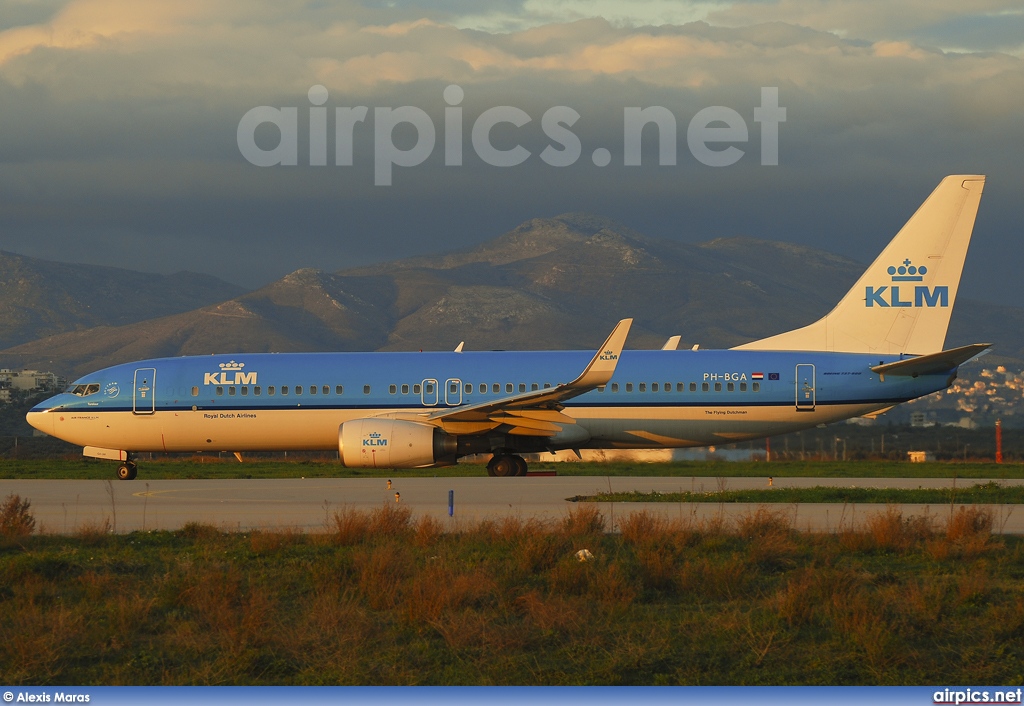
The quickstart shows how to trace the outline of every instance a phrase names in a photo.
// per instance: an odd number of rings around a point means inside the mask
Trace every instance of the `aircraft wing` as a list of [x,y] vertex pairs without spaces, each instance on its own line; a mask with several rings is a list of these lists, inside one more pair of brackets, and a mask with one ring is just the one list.
[[979,343],[966,346],[871,367],[872,371],[882,375],[916,376],[924,374],[936,374],[948,371],[979,355],[989,348],[992,344]]
[[561,383],[553,387],[523,393],[496,400],[440,410],[427,416],[427,420],[437,422],[447,431],[458,434],[482,433],[503,425],[513,427],[508,433],[535,436],[551,436],[561,430],[560,424],[573,424],[576,420],[560,412],[561,402],[583,394],[606,384],[612,378],[633,319],[624,319],[619,322],[580,375],[570,383]]

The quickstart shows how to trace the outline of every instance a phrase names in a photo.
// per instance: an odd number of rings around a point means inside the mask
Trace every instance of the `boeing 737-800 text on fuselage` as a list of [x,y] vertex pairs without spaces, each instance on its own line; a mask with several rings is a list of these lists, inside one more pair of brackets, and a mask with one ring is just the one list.
[[353,467],[416,468],[451,464],[464,455],[490,453],[489,474],[497,476],[524,475],[527,465],[520,454],[569,449],[673,448],[726,443],[780,434],[879,411],[950,386],[959,365],[989,347],[985,343],[942,351],[944,340],[984,184],[984,176],[947,176],[830,314],[809,326],[726,350],[623,350],[632,319],[621,320],[598,351],[240,354],[153,359],[110,367],[82,378],[28,412],[28,422],[43,432],[83,446],[86,456],[120,461],[119,478],[135,478],[137,452],[338,450],[342,464]]

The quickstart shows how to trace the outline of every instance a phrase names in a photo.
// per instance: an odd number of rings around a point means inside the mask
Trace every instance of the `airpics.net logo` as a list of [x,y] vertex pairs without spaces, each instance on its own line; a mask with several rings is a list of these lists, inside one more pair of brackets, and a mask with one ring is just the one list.
[[[394,167],[410,168],[423,164],[433,153],[438,142],[436,124],[426,111],[416,106],[374,107],[372,124],[374,185],[391,186]],[[260,106],[248,110],[238,123],[236,139],[241,155],[251,164],[262,167],[299,165],[300,108]],[[746,153],[738,145],[749,141],[749,126],[743,115],[727,106],[712,106],[701,109],[689,119],[685,132],[687,149],[696,161],[708,167],[724,167],[738,163]],[[642,166],[642,133],[648,124],[656,127],[659,166],[677,165],[677,116],[664,106],[623,107],[622,164],[627,167]],[[534,119],[521,108],[505,105],[486,109],[472,121],[469,144],[479,161],[494,167],[511,168],[525,163],[535,155],[518,141],[512,148],[497,148],[492,141],[492,131],[501,124],[521,128]],[[544,135],[550,142],[535,156],[548,166],[562,168],[578,163],[585,150],[580,137],[571,129],[582,115],[569,106],[553,106],[545,111],[539,120]],[[356,138],[369,132],[369,106],[335,107],[333,113],[334,167],[353,167]],[[760,126],[760,165],[779,165],[779,124],[786,121],[786,108],[780,107],[778,87],[761,87],[761,105],[753,109],[753,121]],[[444,88],[443,146],[445,167],[455,167],[464,165],[464,89],[454,84]],[[323,85],[314,85],[308,90],[308,166],[328,166],[329,111],[326,105],[329,93]],[[268,149],[257,144],[257,129],[266,124],[275,126],[279,134],[276,146]],[[604,146],[589,148],[591,163],[600,168],[612,164],[612,151]],[[412,130],[416,137],[411,147],[404,149],[395,144],[395,130]]]

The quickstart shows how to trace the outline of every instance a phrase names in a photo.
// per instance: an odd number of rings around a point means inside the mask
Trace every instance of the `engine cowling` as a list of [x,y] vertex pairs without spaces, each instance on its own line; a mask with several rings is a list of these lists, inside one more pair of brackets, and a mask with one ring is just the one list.
[[354,419],[339,426],[339,453],[342,464],[347,467],[370,468],[376,467],[395,468],[415,468],[433,465],[446,457],[454,457],[456,449],[456,438],[433,426],[416,422],[383,418]]

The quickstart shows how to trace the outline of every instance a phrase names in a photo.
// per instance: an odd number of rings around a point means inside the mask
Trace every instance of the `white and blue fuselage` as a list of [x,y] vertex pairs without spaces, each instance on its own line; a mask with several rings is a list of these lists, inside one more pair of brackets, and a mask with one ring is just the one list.
[[[586,351],[536,352],[312,353],[164,358],[111,367],[79,379],[64,393],[46,400],[29,413],[31,423],[45,432],[76,444],[142,451],[336,450],[339,425],[352,419],[400,414],[413,418],[443,409],[510,398],[524,392],[554,387],[575,377],[594,353]],[[501,439],[499,446],[522,451],[591,448],[651,448],[703,446],[779,434],[873,412],[947,387],[955,376],[955,367],[933,375],[887,377],[873,372],[870,367],[899,360],[900,356],[834,353],[713,350],[659,351],[625,350],[609,382],[563,403],[561,411],[576,422],[550,437],[521,436]]]

